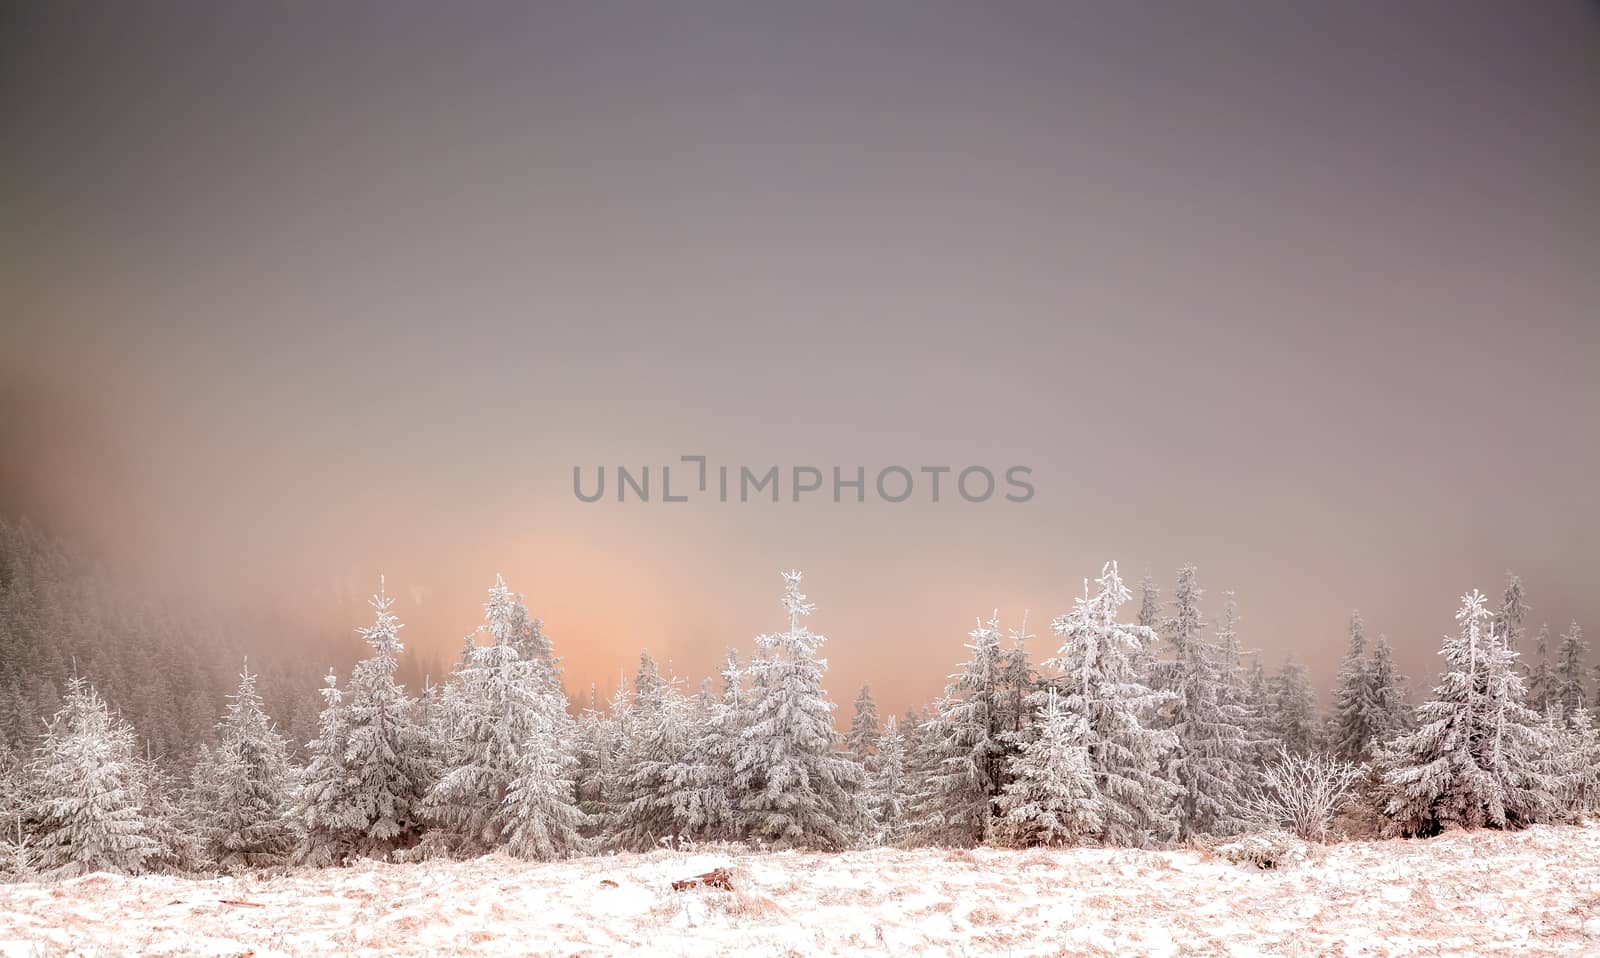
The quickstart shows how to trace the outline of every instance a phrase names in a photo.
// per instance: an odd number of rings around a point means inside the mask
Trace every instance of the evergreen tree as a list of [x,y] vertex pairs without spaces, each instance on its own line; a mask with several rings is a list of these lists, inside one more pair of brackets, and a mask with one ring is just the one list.
[[1353,611],[1349,622],[1347,650],[1336,680],[1333,710],[1330,723],[1329,746],[1335,757],[1355,764],[1365,760],[1372,742],[1373,730],[1367,725],[1371,710],[1369,699],[1372,688],[1372,678],[1366,656],[1364,626],[1359,611]]
[[1528,686],[1528,705],[1540,712],[1548,712],[1556,697],[1556,677],[1551,667],[1549,646],[1550,632],[1548,624],[1542,624],[1537,635],[1535,661],[1529,671]]
[[348,724],[336,673],[330,668],[321,691],[324,705],[319,717],[317,737],[308,743],[310,760],[305,770],[295,813],[300,825],[302,843],[298,858],[310,864],[320,866],[342,863],[355,852],[366,824],[354,795],[356,783],[344,761],[348,740]]
[[1441,651],[1448,666],[1431,700],[1418,708],[1418,730],[1398,739],[1389,750],[1390,766],[1383,779],[1388,795],[1386,812],[1396,830],[1407,835],[1432,835],[1449,823],[1469,827],[1521,827],[1547,816],[1558,783],[1543,764],[1549,745],[1538,716],[1522,704],[1522,684],[1513,664],[1515,656],[1495,632],[1482,594],[1475,591],[1463,598],[1458,635],[1447,638]]
[[928,837],[947,844],[968,845],[982,841],[989,828],[994,798],[999,794],[1004,753],[1001,737],[1004,731],[1001,683],[1003,662],[998,618],[996,613],[970,633],[969,658],[960,672],[953,674],[941,700],[941,720],[937,726],[939,761],[932,775],[930,800],[923,805],[924,828],[936,834]]
[[1237,609],[1230,593],[1215,643],[1204,638],[1200,602],[1203,592],[1198,586],[1196,567],[1188,566],[1180,570],[1172,615],[1166,626],[1174,657],[1164,668],[1165,686],[1173,695],[1166,707],[1166,725],[1175,735],[1176,747],[1168,758],[1167,775],[1183,792],[1179,804],[1179,838],[1201,833],[1229,835],[1243,826],[1239,809],[1241,789],[1248,783],[1249,736],[1244,726],[1246,715],[1236,691],[1236,658],[1225,662],[1224,646],[1237,650]]
[[785,573],[784,609],[788,617],[788,630],[757,637],[757,654],[749,669],[753,678],[750,724],[744,729],[734,783],[744,796],[742,810],[751,839],[779,847],[843,848],[850,840],[852,828],[863,819],[859,794],[863,778],[859,766],[834,748],[838,738],[831,721],[832,706],[820,682],[827,663],[815,654],[826,639],[805,627],[801,621],[814,609],[799,590],[801,573]]
[[588,846],[581,834],[588,820],[578,806],[573,776],[576,766],[575,758],[558,737],[560,733],[547,708],[535,711],[535,725],[517,755],[514,778],[509,785],[503,802],[510,825],[507,840],[508,850],[518,857],[540,860],[563,858],[579,853]]
[[910,758],[907,737],[900,732],[895,716],[891,716],[879,739],[877,760],[870,779],[867,803],[872,829],[870,840],[875,845],[894,846],[902,844],[909,835],[909,808],[911,788],[908,778]]
[[878,710],[871,694],[870,684],[863,684],[853,704],[854,710],[850,727],[846,737],[846,748],[869,773],[876,753],[880,729]]
[[1273,735],[1285,749],[1294,754],[1306,755],[1318,750],[1319,740],[1316,699],[1308,669],[1290,658],[1273,679],[1271,686],[1271,714],[1273,721]]
[[50,877],[72,877],[97,871],[139,874],[160,852],[143,809],[147,784],[141,779],[133,726],[113,715],[97,691],[75,676],[68,680],[65,698],[37,749],[33,772],[38,800],[34,813],[38,869]]
[[[1173,693],[1152,691],[1134,672],[1135,657],[1156,640],[1150,628],[1117,622],[1117,612],[1130,598],[1113,562],[1108,562],[1098,580],[1098,591],[1076,600],[1074,610],[1053,620],[1052,631],[1063,640],[1056,657],[1045,663],[1061,673],[1052,684],[1059,691],[1061,707],[1085,719],[1084,739],[1101,807],[1100,841],[1110,844],[1144,846],[1169,840],[1178,832],[1174,806],[1183,792],[1160,775],[1166,759],[1177,744],[1172,731],[1151,729],[1144,719],[1174,697]],[[1036,693],[1037,705],[1047,705],[1047,694]]]
[[297,842],[290,806],[295,785],[286,742],[264,712],[254,676],[247,667],[218,727],[220,739],[216,747],[208,751],[199,771],[207,800],[200,819],[205,856],[218,867],[232,870],[278,866],[286,863]]
[[1579,624],[1573,620],[1559,647],[1555,676],[1554,701],[1565,712],[1569,714],[1586,708],[1588,701],[1585,688],[1585,664],[1588,654],[1588,647]]
[[1020,736],[1032,722],[1031,712],[1026,699],[1035,689],[1037,678],[1029,659],[1028,642],[1035,637],[1027,631],[1028,615],[1025,610],[1020,628],[1008,630],[1010,646],[1003,658],[1000,683],[1002,694],[1000,699],[1001,729],[1011,737]]
[[1495,630],[1507,647],[1515,651],[1519,646],[1527,616],[1531,609],[1520,577],[1507,571],[1507,583],[1503,594],[1501,607],[1495,617]]
[[1367,758],[1375,758],[1383,745],[1409,729],[1410,715],[1405,678],[1395,670],[1390,645],[1385,635],[1381,633],[1372,651],[1371,663],[1367,671],[1368,685],[1365,704],[1367,709],[1365,723],[1369,736]]
[[381,577],[380,590],[370,601],[375,611],[375,625],[358,630],[374,653],[356,666],[351,677],[349,701],[344,713],[347,724],[345,766],[352,780],[351,797],[361,832],[355,843],[359,854],[387,859],[395,849],[410,847],[419,836],[422,824],[420,804],[429,787],[431,775],[425,759],[429,752],[429,739],[415,719],[414,704],[394,681],[398,658],[404,647],[397,634],[403,628],[393,610],[393,599],[387,596]]
[[1097,794],[1086,741],[1086,727],[1082,717],[1061,707],[1054,690],[1050,689],[1037,724],[1038,736],[1022,744],[1013,765],[1013,779],[1005,788],[997,803],[1001,817],[996,830],[1003,843],[1013,845],[1061,845],[1081,842],[1099,834],[1103,828],[1101,804]]

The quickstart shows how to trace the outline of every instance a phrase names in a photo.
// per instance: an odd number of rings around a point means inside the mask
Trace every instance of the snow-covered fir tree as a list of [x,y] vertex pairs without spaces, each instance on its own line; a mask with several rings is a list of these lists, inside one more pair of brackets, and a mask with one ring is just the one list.
[[1024,610],[1020,627],[1008,629],[1009,647],[1004,654],[1001,671],[1000,726],[1008,736],[1007,758],[1012,754],[1010,741],[1024,732],[1032,722],[1032,711],[1027,701],[1037,685],[1037,677],[1029,657],[1028,644],[1035,636],[1028,632],[1028,612]]
[[[1195,834],[1230,834],[1244,827],[1240,807],[1240,792],[1249,782],[1250,737],[1245,726],[1247,715],[1237,690],[1237,608],[1230,595],[1215,643],[1206,639],[1199,605],[1203,592],[1198,586],[1195,566],[1188,566],[1180,571],[1174,597],[1174,615],[1166,621],[1165,633],[1172,648],[1172,658],[1162,666],[1163,686],[1172,696],[1163,709],[1165,725],[1175,736],[1175,747],[1167,759],[1166,774],[1183,792],[1179,802],[1179,838]],[[1234,657],[1225,661],[1224,644]]]
[[930,775],[929,792],[919,808],[920,826],[926,840],[955,845],[973,845],[985,839],[993,811],[993,802],[1001,789],[1004,754],[1003,691],[1001,684],[1003,661],[997,612],[969,633],[969,657],[960,671],[952,675],[941,699],[940,720],[934,727],[939,762]]
[[1418,707],[1418,730],[1400,738],[1388,749],[1390,766],[1383,779],[1388,796],[1386,812],[1395,831],[1408,835],[1432,835],[1449,823],[1467,827],[1518,827],[1542,820],[1549,813],[1558,784],[1546,761],[1549,745],[1540,717],[1523,705],[1521,679],[1514,667],[1515,655],[1493,630],[1493,618],[1480,592],[1467,594],[1457,615],[1459,633],[1446,639],[1440,653],[1448,663],[1432,700]]
[[1328,746],[1336,758],[1353,763],[1365,761],[1374,734],[1367,724],[1371,711],[1369,700],[1372,684],[1366,650],[1364,624],[1359,611],[1353,611],[1350,616],[1346,652],[1336,679],[1328,739]]
[[1570,821],[1600,811],[1600,732],[1587,708],[1568,714],[1556,705],[1546,715],[1545,733],[1551,743],[1549,770],[1556,778],[1555,803]]
[[[1107,562],[1097,583],[1098,589],[1076,600],[1074,609],[1052,621],[1052,631],[1062,640],[1056,657],[1044,663],[1060,673],[1050,684],[1058,690],[1061,707],[1085,719],[1084,739],[1101,808],[1102,823],[1098,838],[1109,844],[1144,846],[1169,841],[1177,832],[1175,806],[1183,791],[1162,776],[1163,765],[1176,744],[1172,731],[1152,729],[1146,719],[1174,695],[1149,689],[1133,671],[1134,658],[1157,639],[1148,627],[1117,622],[1118,610],[1131,598],[1113,562]],[[1047,693],[1036,693],[1036,705],[1046,705]]]
[[36,751],[32,770],[37,801],[32,813],[37,869],[49,877],[72,877],[98,871],[139,874],[161,851],[144,816],[146,782],[142,780],[134,728],[113,713],[96,691],[75,675],[68,680],[64,700]]
[[1548,624],[1542,624],[1537,634],[1534,657],[1528,668],[1528,705],[1539,712],[1548,712],[1555,698],[1556,690],[1556,677],[1550,661],[1550,630]]
[[683,763],[690,746],[689,705],[674,681],[664,679],[649,652],[643,652],[634,680],[633,693],[622,721],[623,741],[619,764],[621,790],[610,828],[610,839],[616,847],[631,850],[650,850],[664,840],[676,848],[689,829],[677,797],[676,769]]
[[1558,651],[1552,700],[1565,712],[1572,713],[1587,707],[1588,699],[1585,687],[1585,665],[1589,650],[1578,622],[1573,621],[1563,636]]
[[588,846],[582,834],[588,820],[578,806],[574,778],[576,759],[563,739],[549,707],[535,711],[535,724],[519,752],[514,768],[515,776],[508,787],[503,803],[510,826],[506,837],[508,850],[514,855],[527,859],[546,860],[569,857],[585,850]]
[[827,662],[816,655],[826,638],[810,631],[802,622],[814,609],[800,590],[801,572],[784,573],[783,607],[788,618],[788,629],[756,638],[757,652],[748,669],[752,676],[750,723],[743,731],[734,784],[743,796],[741,809],[750,839],[770,846],[839,849],[850,843],[852,829],[865,819],[859,795],[864,777],[859,765],[835,748],[838,737],[831,722],[833,707],[821,685]]
[[731,837],[736,820],[731,796],[732,770],[725,762],[726,752],[720,741],[720,702],[713,694],[711,680],[702,680],[700,690],[689,705],[684,720],[686,728],[685,741],[677,760],[669,769],[667,798],[682,834],[692,840],[702,840]]
[[0,882],[26,881],[36,877],[35,858],[29,826],[32,802],[28,769],[23,755],[11,747],[0,736]]
[[330,668],[320,692],[323,702],[316,738],[308,743],[310,758],[304,771],[294,814],[300,825],[301,847],[297,857],[308,864],[320,866],[342,863],[356,851],[365,828],[365,820],[354,797],[356,784],[346,764],[345,757],[348,740],[348,724],[336,674]]
[[870,773],[877,748],[877,741],[880,734],[880,720],[876,704],[872,697],[870,684],[863,684],[853,703],[853,713],[850,727],[846,735],[846,749]]
[[196,808],[204,856],[217,867],[232,870],[278,866],[287,863],[298,842],[291,805],[297,783],[288,759],[288,745],[264,711],[256,686],[256,676],[246,666],[235,693],[231,696],[223,720],[218,724],[219,740],[214,748],[208,749],[195,775],[204,783],[205,805]]
[[908,739],[900,730],[896,717],[891,715],[879,738],[877,759],[868,783],[867,808],[872,828],[868,839],[873,845],[898,846],[907,840],[909,832],[909,806],[912,791],[909,780],[910,760]]
[[394,680],[398,659],[404,647],[398,635],[402,627],[380,577],[380,591],[370,599],[375,613],[374,625],[357,630],[374,652],[354,668],[344,715],[346,726],[345,766],[352,782],[350,796],[359,828],[355,851],[362,855],[387,859],[394,850],[415,844],[423,825],[420,805],[432,781],[426,758],[431,752],[429,738],[417,720],[415,704]]
[[1393,660],[1391,648],[1386,636],[1381,633],[1374,645],[1367,673],[1366,715],[1365,722],[1369,737],[1367,759],[1375,757],[1384,744],[1410,728],[1411,710],[1407,700],[1406,678],[1397,672]]
[[1521,578],[1508,571],[1500,609],[1495,613],[1495,632],[1502,637],[1504,644],[1514,651],[1518,649],[1528,615],[1531,610]]
[[1273,678],[1270,686],[1271,704],[1269,711],[1273,735],[1285,749],[1294,754],[1308,754],[1319,749],[1319,737],[1316,696],[1307,668],[1290,658]]
[[1250,653],[1243,679],[1243,696],[1247,726],[1250,738],[1254,745],[1252,752],[1252,765],[1258,769],[1264,767],[1277,753],[1282,743],[1277,737],[1277,725],[1274,714],[1275,705],[1272,686],[1265,670],[1262,653],[1258,650]]
[[1053,689],[1049,689],[1036,724],[1037,735],[1022,744],[1011,768],[1011,779],[998,800],[999,815],[994,836],[999,843],[1016,846],[1078,844],[1099,835],[1104,825],[1086,741],[1086,728],[1083,718],[1061,706]]
[[[442,698],[451,704],[452,722],[446,742],[443,768],[422,803],[422,811],[436,827],[427,837],[431,849],[461,855],[481,854],[505,842],[514,821],[505,801],[524,749],[539,730],[539,707],[531,660],[523,658],[511,633],[501,628],[498,635],[482,625],[477,632],[490,634],[488,642],[473,645],[465,660],[448,679]],[[498,586],[486,606],[485,618],[500,620],[511,611],[509,592]]]

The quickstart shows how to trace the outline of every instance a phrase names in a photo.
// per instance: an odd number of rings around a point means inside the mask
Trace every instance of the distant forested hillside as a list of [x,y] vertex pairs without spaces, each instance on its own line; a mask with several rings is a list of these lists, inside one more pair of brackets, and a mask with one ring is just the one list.
[[311,656],[306,636],[263,636],[261,626],[229,621],[196,621],[197,616],[124,593],[110,575],[29,523],[0,516],[0,740],[15,747],[33,741],[59,707],[66,680],[75,673],[89,680],[134,726],[153,756],[180,768],[211,735],[248,655],[269,714],[297,747],[314,736],[320,703],[315,691],[332,660],[344,669],[360,653],[353,631],[349,646]]

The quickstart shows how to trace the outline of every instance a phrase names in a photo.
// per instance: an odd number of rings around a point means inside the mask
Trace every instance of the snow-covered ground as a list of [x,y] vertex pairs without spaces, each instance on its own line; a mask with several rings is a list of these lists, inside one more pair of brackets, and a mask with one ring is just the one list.
[[[722,850],[592,858],[553,864],[532,864],[497,856],[470,862],[383,865],[209,881],[93,875],[60,884],[0,885],[0,955],[332,955],[918,955],[1600,955],[1600,826],[1447,835],[1430,841],[1353,843],[1330,847],[1322,859],[1284,870],[1242,868],[1203,852],[874,850],[831,855]],[[731,870],[735,890],[672,891],[670,882],[721,866]]]

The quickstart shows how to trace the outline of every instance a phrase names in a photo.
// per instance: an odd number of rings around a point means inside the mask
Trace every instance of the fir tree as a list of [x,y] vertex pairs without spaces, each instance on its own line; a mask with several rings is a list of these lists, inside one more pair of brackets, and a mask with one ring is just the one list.
[[290,807],[295,784],[286,742],[265,714],[256,686],[256,676],[246,668],[218,727],[221,739],[201,765],[207,801],[203,819],[204,855],[219,867],[232,870],[278,866],[286,863],[297,842]]
[[1409,728],[1411,711],[1407,702],[1406,679],[1395,670],[1390,645],[1385,635],[1380,634],[1373,648],[1370,665],[1367,671],[1368,685],[1365,700],[1366,711],[1365,723],[1369,737],[1367,759],[1375,758],[1384,745]]
[[1556,705],[1569,714],[1586,708],[1588,702],[1585,686],[1585,664],[1588,654],[1588,647],[1581,628],[1574,620],[1562,638],[1558,651],[1553,699]]
[[1366,656],[1364,626],[1359,611],[1353,611],[1350,618],[1346,653],[1336,680],[1333,710],[1330,723],[1329,746],[1335,757],[1353,763],[1363,762],[1368,754],[1373,732],[1367,724],[1371,711],[1369,697],[1373,685]]
[[1286,661],[1271,683],[1271,715],[1273,722],[1273,735],[1288,752],[1305,755],[1318,750],[1319,738],[1315,693],[1307,668],[1291,659]]
[[1386,812],[1396,830],[1407,835],[1432,835],[1449,823],[1469,827],[1519,827],[1539,820],[1548,813],[1557,784],[1542,763],[1549,746],[1538,716],[1522,704],[1521,681],[1513,665],[1515,656],[1495,633],[1483,596],[1476,591],[1464,597],[1458,616],[1459,634],[1446,639],[1441,652],[1448,666],[1431,700],[1418,708],[1418,730],[1398,739],[1389,750],[1389,768],[1382,779],[1388,793]]
[[863,684],[853,704],[853,716],[846,738],[846,749],[870,773],[877,748],[877,743],[880,733],[879,714],[868,684]]
[[831,721],[832,706],[820,682],[827,663],[815,654],[826,639],[805,627],[802,621],[814,609],[800,591],[801,573],[786,572],[783,605],[788,618],[788,630],[757,637],[757,654],[750,667],[753,680],[750,724],[743,731],[735,783],[744,796],[741,808],[751,839],[779,847],[843,848],[850,840],[852,828],[863,819],[859,795],[862,782],[861,767],[834,748],[838,738]]
[[1012,779],[997,802],[1001,817],[997,825],[997,836],[1004,844],[1028,846],[1077,844],[1099,834],[1103,828],[1101,803],[1097,795],[1086,740],[1086,727],[1082,717],[1063,708],[1051,688],[1037,722],[1038,736],[1022,744],[1012,769]]
[[941,720],[936,727],[939,762],[932,774],[930,801],[924,803],[925,830],[931,829],[930,839],[949,844],[965,845],[980,842],[987,833],[995,799],[1001,787],[1003,718],[1001,681],[1002,663],[998,617],[996,613],[969,633],[969,659],[951,679],[941,700]]
[[907,739],[901,732],[895,717],[891,715],[879,739],[877,760],[869,782],[867,805],[872,828],[870,840],[875,845],[897,846],[908,838],[911,789],[908,778],[910,758]]
[[1102,823],[1099,838],[1109,844],[1142,846],[1167,841],[1177,833],[1174,805],[1183,792],[1160,775],[1166,759],[1177,744],[1172,732],[1148,728],[1144,719],[1175,696],[1169,692],[1156,692],[1145,686],[1133,670],[1134,657],[1156,640],[1150,628],[1117,622],[1117,612],[1131,597],[1119,577],[1115,562],[1106,563],[1094,594],[1085,582],[1085,597],[1076,600],[1074,610],[1053,620],[1052,631],[1063,640],[1056,657],[1045,663],[1061,674],[1052,684],[1060,691],[1060,706],[1085,720],[1084,740],[1101,806]]
[[72,877],[97,871],[137,874],[161,852],[143,810],[147,783],[141,779],[134,730],[127,722],[112,715],[101,696],[76,675],[68,680],[65,698],[36,751],[33,771],[38,799],[34,814],[38,870],[51,877]]
[[415,719],[414,704],[394,681],[398,658],[404,647],[397,634],[402,629],[380,577],[380,591],[370,600],[376,614],[373,626],[357,630],[374,652],[353,669],[345,715],[347,725],[345,765],[352,781],[351,798],[360,828],[356,842],[358,854],[388,858],[395,849],[409,847],[419,837],[422,825],[421,803],[432,778],[425,759],[429,752],[428,738]]
[[1508,571],[1506,575],[1507,581],[1503,595],[1501,607],[1495,617],[1495,630],[1507,647],[1515,651],[1519,646],[1527,616],[1531,609],[1520,577]]
[[298,858],[303,861],[318,866],[342,863],[355,852],[366,823],[354,798],[355,782],[344,762],[348,740],[348,725],[336,674],[330,669],[320,693],[324,704],[319,717],[317,737],[308,743],[310,759],[304,773],[295,815],[300,824],[302,843]]
[[1535,657],[1535,661],[1528,673],[1528,705],[1540,712],[1548,712],[1556,696],[1556,677],[1551,667],[1549,646],[1550,632],[1548,624],[1542,624],[1537,635]]

